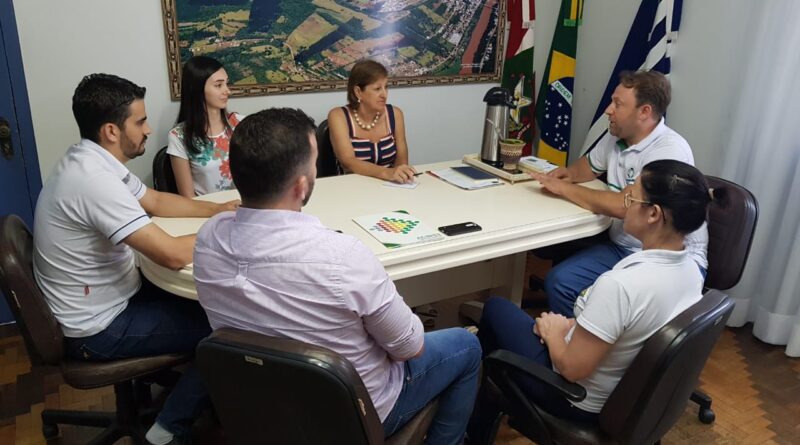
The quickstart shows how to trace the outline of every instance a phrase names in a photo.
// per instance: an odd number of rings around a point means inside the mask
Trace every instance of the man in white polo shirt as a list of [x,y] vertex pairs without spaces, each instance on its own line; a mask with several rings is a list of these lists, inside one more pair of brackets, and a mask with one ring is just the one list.
[[[178,269],[191,262],[195,236],[172,237],[150,221],[149,214],[161,216],[211,216],[222,211],[236,209],[238,202],[218,204],[187,199],[178,195],[158,192],[148,188],[124,166],[126,162],[143,154],[150,130],[144,108],[145,89],[117,76],[102,74],[85,76],[74,92],[72,108],[81,134],[80,142],[70,147],[48,178],[39,196],[34,217],[34,270],[36,279],[65,335],[67,354],[73,358],[91,361],[103,361],[140,356],[192,351],[199,340],[211,332],[207,319],[198,303],[172,296],[142,279],[134,260],[133,248],[165,267]],[[179,380],[146,438],[156,444],[171,442],[173,435],[184,435],[207,397],[195,370],[190,369]]]
[[[591,152],[566,168],[559,168],[546,175],[537,174],[533,175],[547,191],[563,197],[595,213],[606,215],[614,218],[608,233],[610,240],[589,247],[556,264],[546,277],[544,285],[551,311],[572,317],[574,304],[579,294],[623,258],[641,250],[641,243],[623,230],[622,219],[625,213],[624,195],[640,174],[643,166],[654,160],[671,159],[694,165],[693,153],[685,139],[664,124],[664,115],[671,99],[671,88],[668,78],[656,71],[621,72],[620,81],[605,112],[609,119],[609,131]],[[704,276],[707,268],[706,250],[708,241],[707,227],[704,223],[700,228],[686,237],[686,248]],[[603,173],[607,174],[608,191],[595,190],[577,185],[594,179]]]

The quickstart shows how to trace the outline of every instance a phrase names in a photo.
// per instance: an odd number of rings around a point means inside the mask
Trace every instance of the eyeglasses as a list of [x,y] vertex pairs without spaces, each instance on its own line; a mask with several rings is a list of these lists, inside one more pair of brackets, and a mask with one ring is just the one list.
[[664,223],[666,223],[667,219],[666,214],[661,206],[652,202],[639,199],[632,196],[631,192],[629,192],[624,195],[624,205],[626,209],[631,207],[632,202],[638,202],[646,206],[652,206],[660,209]]
[[625,208],[630,208],[632,202],[638,202],[642,204],[643,205],[650,205],[650,206],[654,205],[654,203],[636,198],[633,197],[631,192],[629,192],[624,195],[624,204]]

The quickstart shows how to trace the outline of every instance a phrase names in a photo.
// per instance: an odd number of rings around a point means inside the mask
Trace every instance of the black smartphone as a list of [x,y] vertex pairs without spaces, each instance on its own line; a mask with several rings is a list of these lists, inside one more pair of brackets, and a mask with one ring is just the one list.
[[450,236],[458,235],[482,230],[481,226],[473,222],[466,222],[462,223],[439,227],[438,230],[445,235]]

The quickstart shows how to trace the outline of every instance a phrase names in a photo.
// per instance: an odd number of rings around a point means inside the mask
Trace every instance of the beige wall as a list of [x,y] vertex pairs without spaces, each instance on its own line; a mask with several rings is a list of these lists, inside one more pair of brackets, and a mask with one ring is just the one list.
[[[68,146],[78,140],[78,132],[71,115],[70,104],[72,92],[83,75],[93,72],[113,72],[148,88],[146,106],[153,131],[146,155],[130,162],[129,168],[147,182],[151,182],[151,162],[154,152],[166,143],[166,134],[177,115],[177,104],[169,99],[165,50],[160,2],[153,0],[124,1],[92,0],[71,1],[15,0],[14,5],[19,31],[41,171],[44,179]],[[703,148],[720,142],[720,133],[727,131],[731,107],[739,80],[736,50],[746,36],[747,0],[685,0],[684,19],[673,66],[674,99],[668,122],[686,137],[694,147],[698,165],[713,170],[714,160],[703,157]],[[392,89],[390,101],[405,110],[412,163],[424,163],[456,158],[479,149],[484,108],[480,99],[491,84]],[[639,0],[586,1],[584,24],[580,30],[575,95],[572,158],[576,155],[629,26],[638,6]],[[301,108],[318,121],[324,119],[329,109],[344,102],[344,92],[335,92],[233,99],[228,108],[247,114],[271,106],[289,106]],[[560,0],[537,0],[536,65],[541,78]]]

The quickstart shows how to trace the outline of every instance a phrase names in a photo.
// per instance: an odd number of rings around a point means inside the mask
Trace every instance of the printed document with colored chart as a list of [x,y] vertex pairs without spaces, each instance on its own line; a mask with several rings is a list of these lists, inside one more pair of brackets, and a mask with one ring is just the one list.
[[388,248],[395,248],[413,244],[437,241],[445,239],[444,235],[428,227],[418,219],[402,211],[369,215],[355,218],[352,220]]

